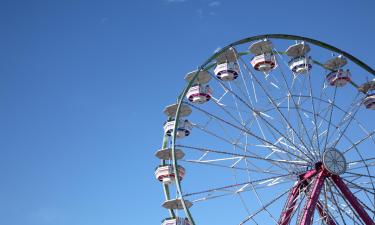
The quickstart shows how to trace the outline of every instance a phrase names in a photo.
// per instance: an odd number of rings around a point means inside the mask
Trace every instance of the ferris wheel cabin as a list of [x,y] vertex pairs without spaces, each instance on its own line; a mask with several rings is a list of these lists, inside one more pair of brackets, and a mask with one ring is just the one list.
[[240,71],[239,66],[237,62],[238,57],[236,52],[233,48],[229,48],[217,57],[216,60],[217,65],[215,69],[214,68],[214,72],[217,78],[224,81],[230,81],[235,80],[238,76]]
[[269,40],[261,40],[257,42],[256,42],[250,46],[249,51],[255,55],[251,60],[251,64],[255,70],[263,72],[268,72],[275,68],[276,64],[276,59],[273,53],[272,44]]
[[186,96],[190,102],[194,103],[198,103],[201,104],[206,102],[210,100],[211,99],[212,91],[209,85],[205,85],[197,84],[199,85],[192,86],[188,91]]
[[324,65],[325,68],[331,71],[327,74],[326,79],[328,83],[332,86],[341,87],[345,86],[347,83],[351,81],[350,75],[351,77],[351,75],[349,70],[344,70],[341,68],[347,64],[347,60],[341,55],[338,56],[327,61]]
[[306,56],[306,55],[310,50],[310,46],[308,45],[303,42],[292,45],[287,48],[286,53],[291,59],[288,63],[289,68],[295,73],[298,74],[304,74],[311,70],[312,66],[312,61],[310,57]]
[[[178,123],[177,131],[176,134],[176,138],[182,138],[190,135],[191,128],[191,123],[186,119],[180,119]],[[172,136],[174,129],[175,124],[175,120],[171,120],[173,121],[167,121],[164,126],[164,131],[167,136]]]
[[239,71],[239,65],[235,62],[223,62],[225,63],[218,64],[215,69],[214,72],[217,78],[224,81],[230,81],[234,80],[238,77]]
[[201,104],[206,102],[210,100],[211,98],[212,93],[212,89],[207,85],[205,84],[208,83],[211,79],[211,77],[207,71],[192,71],[185,76],[185,80],[190,83],[193,79],[193,84],[189,89],[186,95],[187,98],[190,102],[195,103]]
[[329,73],[326,77],[327,82],[332,86],[341,87],[345,86],[351,79],[350,78],[350,72],[349,70],[345,70],[339,69],[340,70],[333,71]]
[[[155,171],[155,175],[156,179],[165,184],[170,184],[174,182],[175,182],[176,176],[175,172],[174,174],[174,169],[172,165],[161,165],[163,166],[158,166]],[[178,177],[182,180],[185,174],[185,170],[182,166],[178,166]]]
[[375,94],[369,94],[371,95],[367,95],[364,100],[363,103],[367,109],[370,109],[375,110]]
[[162,225],[190,225],[190,224],[187,218],[183,218],[177,217],[175,218],[169,218],[165,219],[162,221]]

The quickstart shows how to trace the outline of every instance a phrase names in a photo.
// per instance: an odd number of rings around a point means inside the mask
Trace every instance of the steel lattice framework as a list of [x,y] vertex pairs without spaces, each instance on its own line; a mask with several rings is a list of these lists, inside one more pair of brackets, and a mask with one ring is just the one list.
[[[189,208],[193,203],[220,198],[230,195],[238,196],[248,215],[237,224],[253,223],[258,224],[256,217],[261,215],[269,217],[272,224],[285,225],[290,224],[309,225],[315,223],[323,223],[328,225],[347,224],[374,225],[375,192],[374,181],[375,154],[365,147],[372,147],[375,143],[373,121],[369,119],[371,111],[363,106],[375,89],[375,81],[368,79],[375,75],[375,71],[369,66],[349,53],[323,42],[301,36],[281,34],[265,34],[239,40],[219,50],[188,76],[188,83],[177,99],[172,111],[167,111],[168,121],[164,128],[169,131],[164,134],[162,148],[157,154],[161,161],[160,167],[170,166],[169,179],[162,183],[165,199],[163,206],[169,210],[170,218],[178,218],[177,211],[182,209],[186,218],[183,223],[162,223],[166,224],[196,224]],[[346,93],[355,96],[351,98],[337,93],[343,93],[340,85],[333,85],[323,79],[322,85],[317,88],[317,76],[313,76],[309,67],[303,75],[286,70],[297,57],[285,64],[286,52],[272,47],[270,51],[276,62],[268,72],[259,73],[249,66],[245,57],[251,55],[251,51],[243,50],[243,46],[270,40],[282,44],[288,41],[314,46],[319,54],[335,53],[352,64],[354,72],[360,71],[366,75],[342,81],[353,87]],[[182,190],[182,179],[185,171],[180,164],[205,166],[230,170],[235,178],[235,184],[221,185],[221,180],[213,187],[187,193]],[[205,106],[186,100],[185,96],[204,78],[200,77],[203,73],[215,82],[217,92],[206,91],[205,101],[213,101],[212,106]],[[229,51],[234,52],[235,60],[239,73],[230,81],[223,80],[216,73],[220,58]],[[203,138],[196,140],[196,145],[189,141],[184,142],[177,138],[181,132],[182,122],[201,132]],[[310,63],[322,68],[315,73],[328,73],[326,80],[331,73],[345,70],[334,70],[314,57]],[[280,194],[276,194],[271,198],[262,198],[263,189],[290,186]],[[251,192],[261,208],[251,212],[244,196],[246,192]],[[201,116],[196,118],[199,122],[191,123],[184,119],[192,110]],[[276,217],[273,207],[280,206],[281,199],[285,199],[283,206]],[[184,149],[192,159],[181,159],[186,155],[180,149]],[[172,197],[171,184],[177,196]],[[194,200],[189,200],[194,196],[199,196]],[[166,178],[159,175],[159,180]],[[184,136],[190,134],[190,129]],[[307,56],[303,55],[306,63]]]

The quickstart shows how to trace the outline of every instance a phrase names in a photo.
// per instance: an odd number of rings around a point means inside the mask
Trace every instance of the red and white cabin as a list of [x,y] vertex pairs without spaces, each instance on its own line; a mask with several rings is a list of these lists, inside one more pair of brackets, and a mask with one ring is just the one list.
[[234,80],[238,77],[239,73],[239,65],[235,62],[223,62],[225,63],[218,64],[214,70],[214,72],[217,78],[224,81],[230,81]]
[[349,70],[348,70],[338,69],[340,70],[333,71],[329,73],[326,77],[327,82],[332,86],[341,87],[345,86],[347,83],[351,81],[350,75],[351,75]]
[[306,55],[310,50],[310,46],[304,42],[302,42],[289,46],[288,49],[287,48],[286,53],[291,59],[288,64],[290,69],[295,73],[299,74],[303,74],[308,72],[312,67],[312,61],[310,57],[306,56]]
[[[174,172],[174,169],[172,165],[165,165],[163,166],[158,166],[155,171],[155,177],[161,182],[165,184],[170,184],[174,182],[175,182],[176,176]],[[182,166],[178,166],[178,177],[182,180],[185,174],[185,170]]]
[[254,69],[258,71],[264,72],[268,72],[276,67],[276,59],[274,55],[273,54],[273,49],[271,41],[264,39],[265,40],[260,40],[252,44],[249,49],[252,54],[256,55],[252,58],[251,63]]
[[274,69],[276,65],[276,61],[275,56],[271,53],[264,53],[266,54],[257,55],[252,58],[251,63],[254,69],[258,71],[264,72],[268,72],[273,69]]
[[375,110],[375,94],[371,94],[367,96],[364,99],[363,103],[367,109],[370,109]]
[[298,56],[300,57],[293,58],[290,60],[288,64],[290,69],[295,73],[300,74],[304,74],[311,70],[312,66],[311,59],[308,57],[302,56]]
[[162,225],[190,225],[190,224],[187,218],[183,218],[178,217],[174,218],[167,218],[162,221]]
[[212,90],[208,85],[204,85],[199,84],[192,86],[188,91],[186,96],[190,102],[194,103],[198,103],[201,104],[206,102],[210,100],[212,95]]
[[[178,125],[176,134],[176,138],[182,138],[190,135],[190,130],[191,132],[192,127],[191,123],[186,119],[180,119]],[[164,131],[167,136],[172,136],[174,129],[175,124],[175,120],[173,120],[165,123],[164,127]]]

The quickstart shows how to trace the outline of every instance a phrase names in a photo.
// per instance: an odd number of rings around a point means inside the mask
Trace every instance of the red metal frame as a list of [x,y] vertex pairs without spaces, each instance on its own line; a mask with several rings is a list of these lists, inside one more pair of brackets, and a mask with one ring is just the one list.
[[326,179],[326,174],[324,170],[321,170],[315,179],[314,184],[311,190],[311,192],[309,196],[303,211],[303,215],[300,224],[306,225],[310,225],[312,222],[312,220],[315,208],[319,198],[320,193],[324,183],[325,177]]
[[373,225],[375,224],[374,222],[364,209],[352,192],[349,189],[340,177],[336,175],[331,175],[331,178],[334,183],[351,205],[358,215],[363,221],[366,225]]
[[341,192],[346,200],[347,199],[355,211],[358,215],[363,221],[367,225],[375,225],[374,222],[354,195],[339,176],[329,173],[324,167],[321,163],[317,163],[316,168],[308,171],[300,175],[300,181],[292,188],[290,192],[284,208],[282,212],[279,220],[278,225],[288,225],[291,220],[293,212],[296,206],[297,200],[303,188],[309,184],[314,183],[310,191],[304,208],[300,220],[300,225],[311,225],[315,209],[317,208],[320,216],[324,222],[328,225],[337,225],[336,221],[330,215],[327,210],[319,200],[319,196],[323,186],[326,178],[331,178],[333,182]]
[[290,193],[286,204],[279,220],[278,224],[281,225],[287,225],[289,224],[294,210],[296,205],[297,199],[300,193],[302,187],[303,188],[304,187],[307,180],[311,178],[317,174],[316,169],[308,171],[305,173],[300,175],[300,180],[292,189]]

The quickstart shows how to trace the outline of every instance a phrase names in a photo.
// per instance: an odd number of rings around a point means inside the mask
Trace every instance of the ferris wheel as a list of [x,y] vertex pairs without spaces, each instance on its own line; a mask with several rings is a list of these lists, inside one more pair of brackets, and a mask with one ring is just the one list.
[[301,36],[278,34],[267,34],[247,38],[233,43],[216,52],[196,70],[188,73],[185,77],[187,84],[178,97],[177,102],[166,107],[164,111],[167,117],[164,127],[163,147],[154,154],[161,161],[155,172],[155,176],[162,184],[164,195],[162,206],[167,210],[161,225],[230,224],[244,224],[279,225],[296,224],[300,225],[321,224],[331,225],[348,224],[375,225],[375,121],[374,117],[375,101],[375,71],[357,58],[331,45]]

